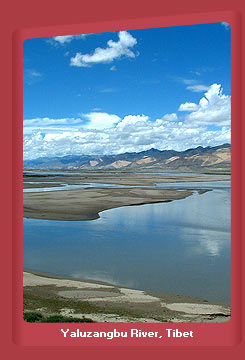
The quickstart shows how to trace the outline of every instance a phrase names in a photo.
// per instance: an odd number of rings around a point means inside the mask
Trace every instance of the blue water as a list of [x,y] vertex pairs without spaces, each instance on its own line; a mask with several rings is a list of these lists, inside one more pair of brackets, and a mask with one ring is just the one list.
[[[230,182],[188,183],[189,188],[212,188],[213,190],[201,195],[196,192],[188,198],[167,203],[163,203],[124,207],[105,211],[101,213],[99,219],[91,221],[56,221],[28,219],[24,219],[24,238],[23,242],[24,252],[24,268],[59,275],[83,279],[100,280],[123,286],[157,292],[192,296],[212,301],[230,303]],[[182,184],[171,184],[179,189]]]

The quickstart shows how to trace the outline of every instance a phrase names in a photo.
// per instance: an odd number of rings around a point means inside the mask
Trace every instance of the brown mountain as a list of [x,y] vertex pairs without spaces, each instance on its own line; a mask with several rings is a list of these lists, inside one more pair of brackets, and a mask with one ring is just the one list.
[[214,147],[198,147],[180,152],[173,150],[165,150],[161,151],[156,149],[152,149],[137,153],[127,153],[116,155],[97,156],[83,155],[47,158],[42,158],[24,161],[24,168],[55,169],[139,169],[137,170],[144,169],[177,170],[184,170],[189,171],[193,170],[204,171],[210,169],[223,170],[230,171],[231,155],[230,143]]

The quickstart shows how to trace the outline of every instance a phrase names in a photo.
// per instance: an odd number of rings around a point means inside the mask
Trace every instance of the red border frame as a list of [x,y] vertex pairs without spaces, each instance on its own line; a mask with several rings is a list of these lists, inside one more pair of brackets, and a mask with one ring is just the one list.
[[[241,306],[242,287],[241,277],[242,273],[241,251],[242,229],[242,171],[242,156],[244,152],[242,145],[243,128],[241,123],[242,107],[242,86],[244,79],[241,60],[244,53],[244,46],[241,41],[244,10],[244,3],[239,0],[233,0],[232,4],[224,0],[207,0],[201,4],[190,0],[185,1],[175,0],[165,4],[161,1],[152,0],[150,5],[139,0],[119,2],[109,0],[102,2],[81,3],[71,0],[63,5],[58,0],[34,2],[27,0],[20,2],[12,0],[5,4],[2,14],[3,36],[2,41],[5,47],[1,59],[3,72],[3,103],[7,105],[3,117],[3,135],[1,141],[4,172],[1,179],[4,191],[2,213],[2,244],[4,257],[1,264],[4,277],[3,281],[1,301],[4,322],[1,326],[1,336],[2,350],[9,358],[22,356],[28,359],[34,356],[38,359],[44,356],[59,356],[60,360],[66,358],[68,349],[78,356],[81,350],[84,356],[99,355],[98,351],[103,349],[108,357],[123,357],[132,352],[132,356],[164,355],[173,357],[181,355],[190,358],[213,356],[242,358],[244,343],[241,324],[245,321]],[[24,38],[41,37],[77,33],[102,32],[107,31],[207,23],[224,21],[231,24],[232,48],[232,193],[232,315],[230,322],[219,324],[171,324],[171,328],[193,330],[196,335],[193,339],[176,340],[134,339],[103,340],[93,339],[64,339],[60,334],[61,324],[32,324],[24,322],[22,316],[22,160],[22,46]],[[88,330],[109,331],[115,327],[123,331],[134,327],[151,331],[168,328],[170,324],[139,324],[135,327],[130,324],[87,324],[82,326]],[[76,324],[69,324],[70,329],[82,328]],[[11,124],[11,114],[13,119]]]

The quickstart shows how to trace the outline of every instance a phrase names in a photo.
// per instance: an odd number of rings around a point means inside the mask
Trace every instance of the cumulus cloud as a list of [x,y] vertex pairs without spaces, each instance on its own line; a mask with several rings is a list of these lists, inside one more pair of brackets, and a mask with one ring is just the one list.
[[[208,130],[204,127],[192,127],[186,123],[163,119],[157,119],[153,121],[146,115],[128,115],[119,120],[119,117],[108,117],[106,128],[101,123],[100,115],[97,119],[94,114],[90,114],[89,119],[89,125],[74,129],[51,131],[43,133],[41,129],[33,132],[24,136],[24,159],[31,159],[43,156],[63,156],[69,154],[86,154],[101,155],[143,151],[154,147],[162,150],[167,149],[184,150],[192,147],[199,146],[218,145],[230,141],[230,127],[225,127],[215,130]],[[105,116],[103,116],[103,121],[105,120]]]
[[127,128],[127,132],[130,131],[134,131],[135,128],[140,128],[141,126],[145,126],[145,125],[149,119],[149,117],[143,114],[141,115],[129,115],[125,116],[123,120],[117,124],[117,125],[116,129],[122,132],[123,130],[124,132]]
[[173,113],[169,114],[165,114],[163,117],[164,120],[171,121],[176,121],[178,118],[176,113]]
[[[176,113],[165,114],[161,118],[153,119],[144,114],[128,114],[122,118],[115,114],[94,111],[86,114],[82,114],[80,118],[71,118],[57,119],[41,118],[24,120],[24,159],[32,159],[43,156],[62,156],[70,154],[86,154],[96,155],[115,154],[127,152],[137,152],[149,149],[153,147],[162,150],[174,149],[179,151],[198,146],[214,146],[230,142],[230,96],[223,94],[221,85],[213,84],[197,104],[189,102],[180,105],[179,110],[188,112],[179,121]],[[211,127],[208,125],[216,125]]]
[[86,54],[78,53],[73,57],[71,58],[70,63],[71,66],[84,67],[88,67],[100,63],[110,63],[117,59],[121,58],[123,56],[133,58],[136,56],[130,49],[137,44],[137,40],[129,33],[126,31],[119,31],[119,40],[116,42],[110,39],[107,43],[108,46],[105,48],[96,48],[92,54]]
[[188,111],[191,113],[186,116],[186,123],[190,123],[196,126],[203,125],[229,126],[230,126],[230,96],[223,94],[223,90],[220,84],[212,84],[209,89],[200,100],[199,104],[189,103],[181,104],[178,111]]
[[198,110],[198,105],[194,103],[187,102],[185,103],[180,105],[179,109],[177,110],[180,111],[194,111]]
[[85,126],[85,128],[90,129],[97,129],[102,130],[100,129],[110,128],[121,120],[119,116],[111,114],[100,112],[92,112],[88,114],[84,114],[84,116],[88,121],[88,122]]
[[209,86],[206,86],[201,84],[197,84],[195,85],[191,85],[186,87],[186,89],[191,91],[194,92],[200,92],[207,91],[209,90]]

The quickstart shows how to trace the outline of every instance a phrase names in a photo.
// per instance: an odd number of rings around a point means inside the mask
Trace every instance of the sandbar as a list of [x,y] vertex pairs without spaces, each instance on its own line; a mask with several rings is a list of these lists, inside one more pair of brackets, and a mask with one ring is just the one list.
[[193,191],[189,190],[163,189],[135,188],[94,188],[90,189],[82,189],[58,191],[47,192],[27,193],[23,193],[23,213],[24,217],[30,218],[52,220],[65,220],[76,221],[93,220],[99,218],[99,213],[105,210],[111,209],[123,206],[127,206],[147,204],[162,202],[167,202],[182,199],[192,195]]

